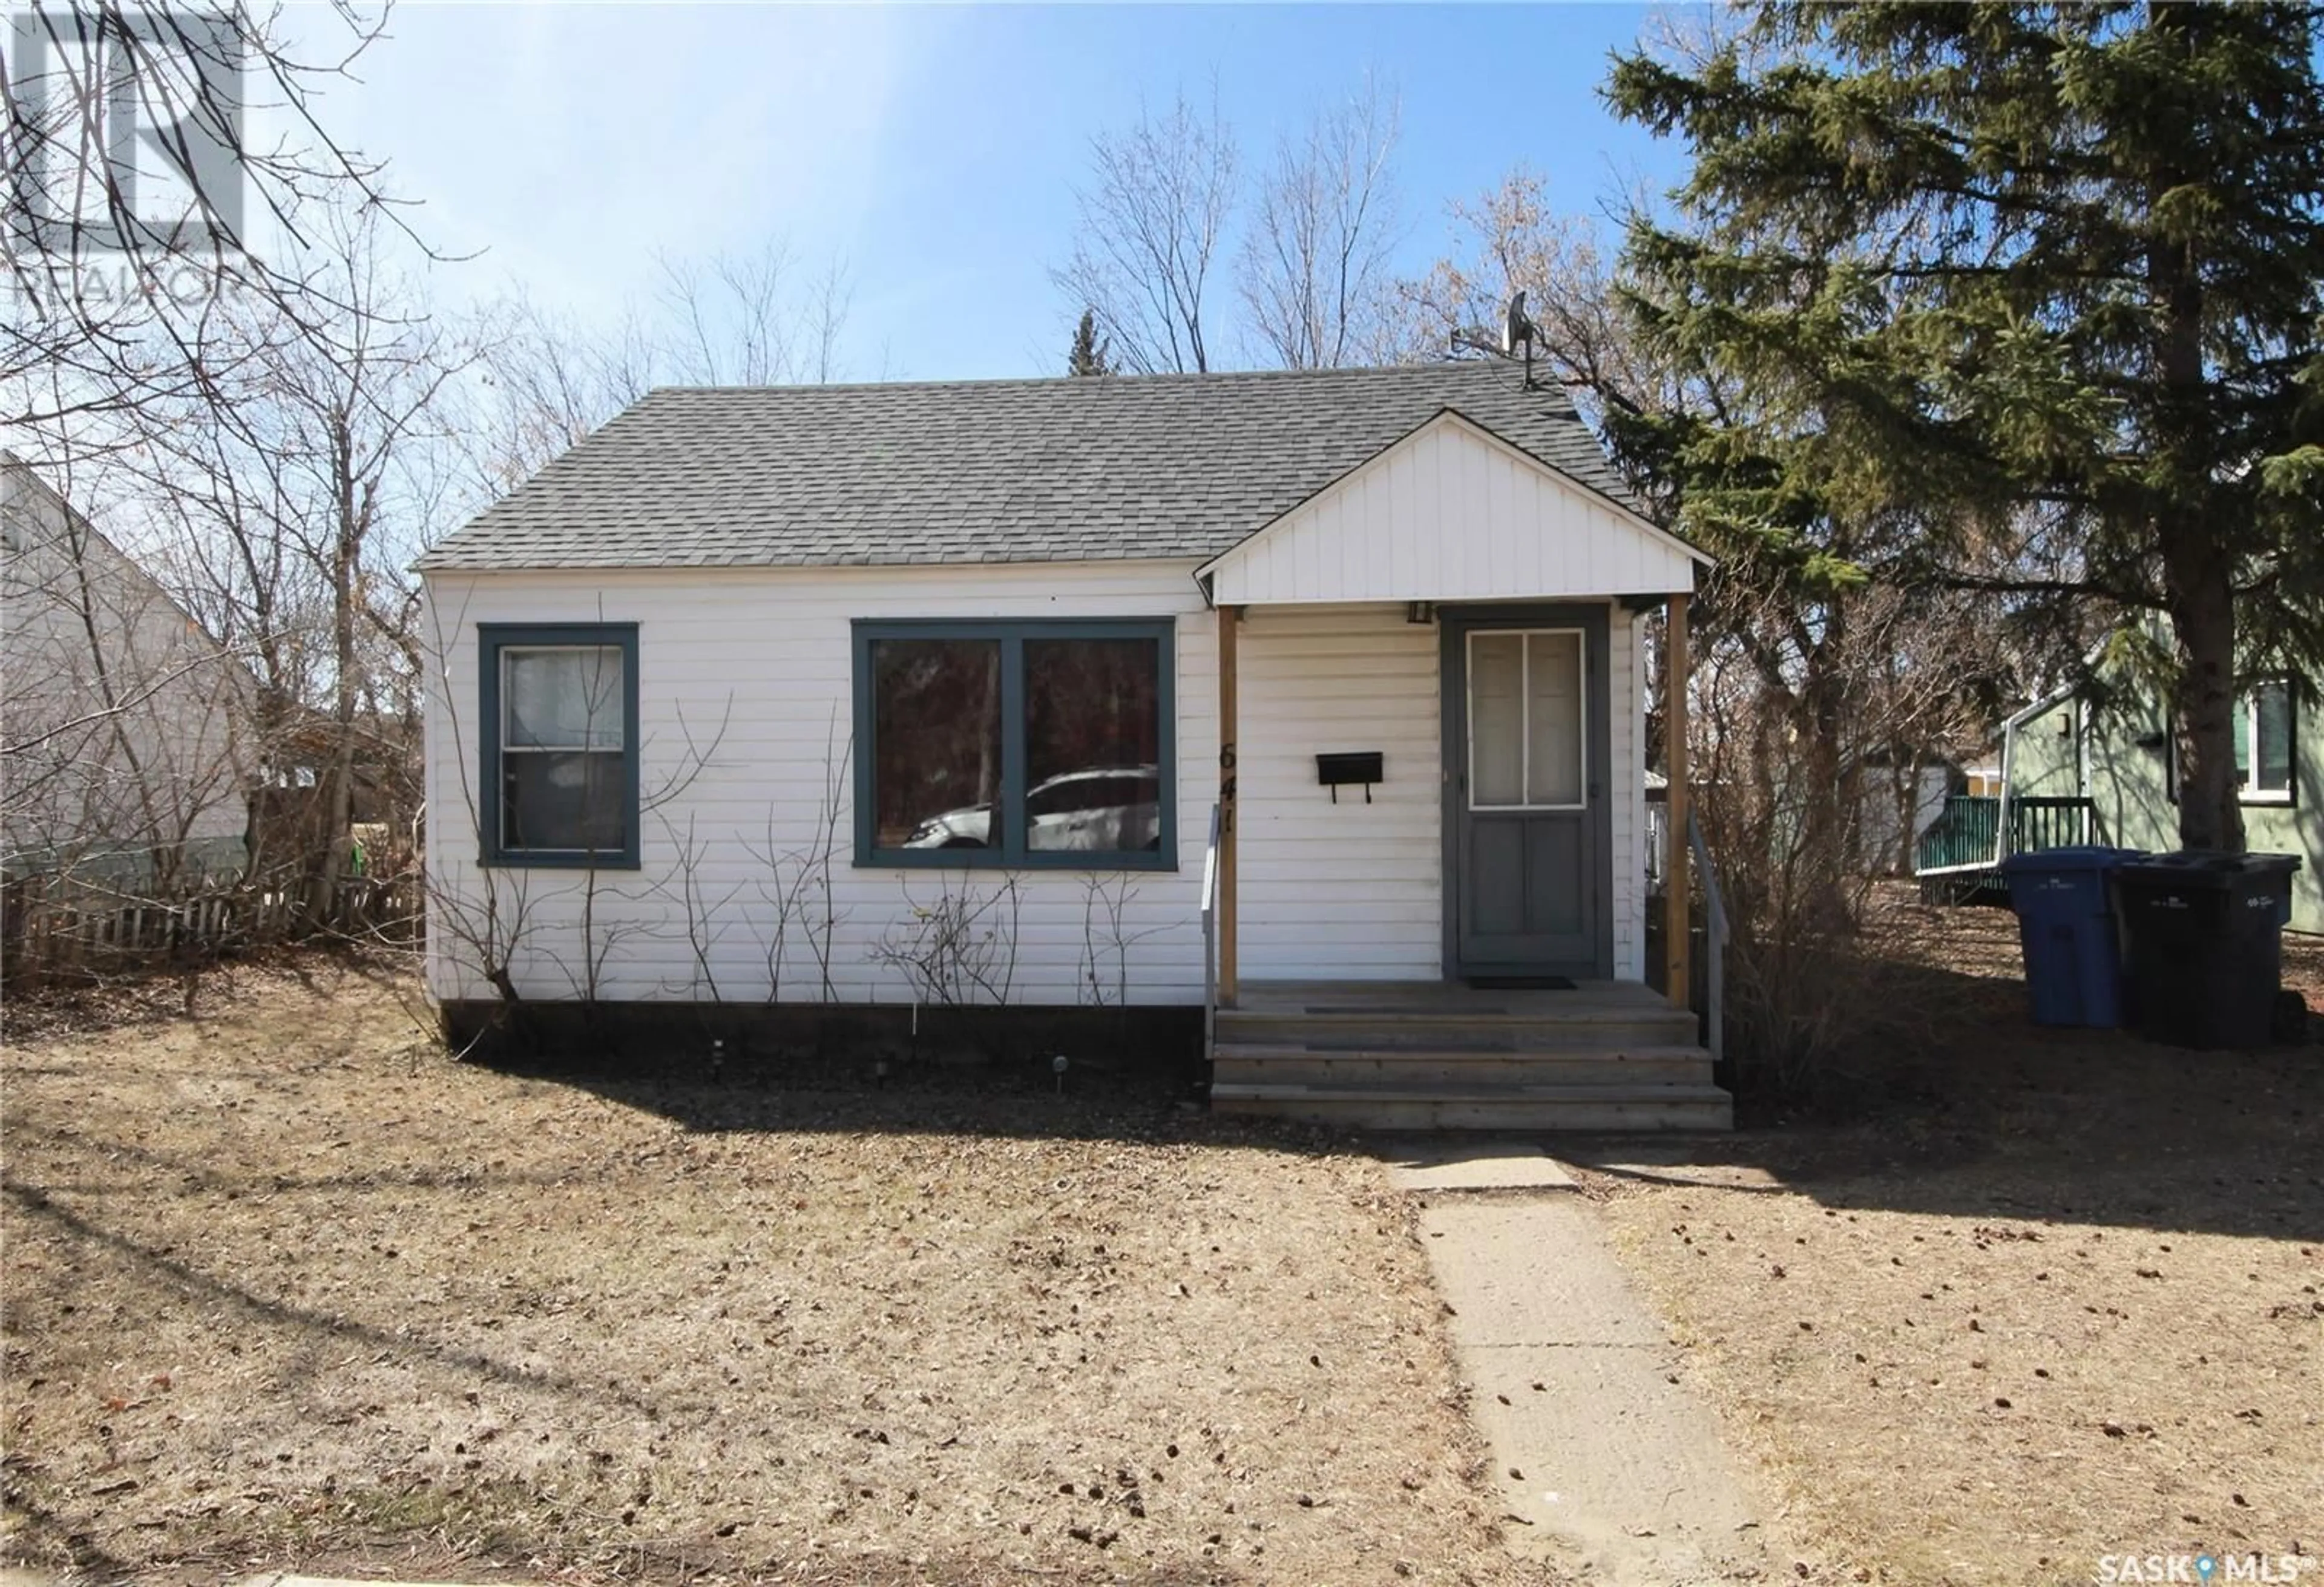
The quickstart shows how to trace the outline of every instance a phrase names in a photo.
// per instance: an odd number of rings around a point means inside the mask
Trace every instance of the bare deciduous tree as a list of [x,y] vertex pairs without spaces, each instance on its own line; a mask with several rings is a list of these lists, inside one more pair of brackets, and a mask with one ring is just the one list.
[[[318,225],[337,214],[396,215],[379,162],[340,144],[313,112],[316,99],[383,31],[386,6],[335,5],[306,53],[290,39],[279,7],[144,7],[114,0],[78,0],[68,5],[38,5],[13,14],[6,34],[10,89],[5,99],[6,202],[0,205],[0,255],[5,256],[5,328],[0,328],[0,390],[18,423],[76,428],[81,445],[134,445],[153,406],[199,408],[207,422],[231,430],[241,417],[229,384],[254,348],[236,325],[235,306],[252,307],[317,340],[346,323],[351,305],[309,258]],[[246,121],[256,107],[281,124],[264,137]]]
[[458,449],[466,506],[477,511],[508,493],[658,384],[826,383],[844,376],[841,347],[853,295],[845,263],[835,258],[816,273],[801,271],[788,246],[777,239],[747,254],[718,256],[704,262],[661,257],[659,286],[649,309],[602,330],[520,300],[486,309],[475,337],[480,350],[477,377],[462,389]]
[[1398,132],[1399,105],[1393,89],[1369,77],[1356,96],[1320,111],[1299,136],[1286,135],[1259,184],[1240,261],[1239,284],[1253,333],[1283,368],[1307,369],[1392,362],[1397,353],[1390,258],[1402,233],[1392,162]]
[[1092,140],[1093,172],[1088,185],[1075,191],[1079,220],[1072,257],[1051,273],[1053,281],[1077,310],[1087,307],[1111,344],[1117,367],[1138,373],[1206,372],[1213,367],[1212,328],[1205,316],[1211,272],[1234,203],[1237,155],[1233,136],[1219,117],[1214,93],[1208,110],[1197,108],[1180,92],[1159,115],[1145,110],[1127,131],[1100,133]]
[[1678,373],[1646,357],[1621,310],[1613,266],[1586,218],[1556,210],[1542,174],[1519,166],[1489,193],[1451,205],[1454,248],[1423,277],[1399,282],[1396,341],[1406,356],[1442,355],[1450,351],[1474,351],[1474,343],[1498,344],[1504,311],[1516,291],[1526,292],[1528,316],[1540,331],[1536,348],[1545,375],[1566,387],[1593,418],[1608,406],[1642,408],[1715,399],[1716,394],[1692,392]]
[[330,252],[312,269],[339,305],[319,331],[259,309],[237,326],[249,349],[226,388],[240,415],[231,429],[199,422],[157,430],[144,445],[153,500],[183,533],[178,558],[194,602],[217,630],[254,652],[264,688],[259,728],[272,782],[296,766],[315,780],[316,847],[300,856],[318,902],[349,871],[358,764],[414,754],[421,665],[415,590],[405,570],[412,555],[439,526],[426,520],[446,506],[433,474],[452,428],[445,395],[475,359],[469,345],[427,315],[412,285],[388,261],[382,220],[368,211],[332,219],[324,229]]
[[789,244],[775,238],[748,254],[719,254],[704,262],[659,257],[659,325],[650,346],[656,375],[693,385],[829,383],[839,377],[838,347],[853,292],[844,263],[835,257],[819,274],[804,278]]
[[475,379],[454,395],[462,411],[457,450],[459,479],[468,505],[478,509],[507,495],[592,431],[645,394],[654,382],[656,362],[650,331],[643,320],[632,314],[602,333],[531,302],[497,304],[484,312],[475,335],[480,354]]

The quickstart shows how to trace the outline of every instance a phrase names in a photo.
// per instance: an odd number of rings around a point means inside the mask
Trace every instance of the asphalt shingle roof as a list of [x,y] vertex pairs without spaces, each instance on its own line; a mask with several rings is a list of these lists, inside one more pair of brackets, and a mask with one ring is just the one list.
[[422,570],[995,563],[1214,556],[1449,408],[1582,484],[1628,506],[1627,491],[1567,398],[1553,387],[1527,389],[1511,364],[1481,362],[1362,370],[976,382],[655,390],[420,559]]

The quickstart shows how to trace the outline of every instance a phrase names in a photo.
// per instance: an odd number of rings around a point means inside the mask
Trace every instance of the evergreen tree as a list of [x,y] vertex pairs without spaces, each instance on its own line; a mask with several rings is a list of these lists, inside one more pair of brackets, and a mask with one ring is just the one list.
[[1094,309],[1085,308],[1079,321],[1069,355],[1067,374],[1076,377],[1102,377],[1115,373],[1110,361],[1111,340],[1099,337]]
[[[2270,670],[2313,679],[2324,665],[2324,111],[2316,61],[2319,8],[2296,5],[1824,5],[1791,0],[1757,12],[1736,35],[1684,63],[1637,53],[1618,59],[1607,95],[1620,115],[1692,146],[1677,223],[1635,222],[1626,252],[1639,326],[1662,353],[1749,398],[1735,423],[1613,424],[1619,441],[1667,470],[1696,528],[1792,559],[1806,583],[1878,573],[1989,588],[1997,596],[2167,612],[2176,632],[2175,705],[2182,744],[2181,837],[2189,846],[2241,848],[2231,718],[2238,680]],[[2010,549],[2004,575],[1972,569],[1999,541]]]

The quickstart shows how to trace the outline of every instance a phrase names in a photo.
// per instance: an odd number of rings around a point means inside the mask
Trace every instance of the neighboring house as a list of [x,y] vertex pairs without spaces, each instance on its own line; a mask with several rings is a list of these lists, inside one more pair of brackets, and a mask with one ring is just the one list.
[[[1572,405],[1500,362],[1314,372],[653,392],[420,560],[437,646],[427,723],[430,986],[456,1025],[508,991],[540,1001],[1202,1005],[1205,996],[1204,866],[1213,805],[1229,802],[1217,916],[1221,1099],[1320,1116],[1430,1123],[1724,1123],[1691,1017],[1644,989],[1643,612],[1692,587],[1701,555],[1639,516]],[[1284,982],[1404,990],[1406,1009],[1480,1013],[1464,982],[1573,978],[1572,994],[1522,986],[1483,1000],[1503,1026],[1496,1088],[1392,1074],[1367,1092],[1332,1074],[1259,1067],[1268,1039],[1304,1047],[1320,1018],[1361,1046],[1380,997],[1322,1009]],[[1604,1068],[1598,1112],[1531,1113],[1505,1088],[1545,1023],[1597,1019],[1560,1075],[1641,1041],[1668,1062]]]
[[[1969,777],[1956,763],[1943,756],[1928,756],[1914,762],[1898,764],[1899,758],[1878,752],[1868,757],[1863,769],[1858,840],[1868,867],[1877,875],[1904,875],[1913,871],[1916,844],[1944,814],[1949,798],[1966,785]],[[1901,830],[1909,820],[1910,832]]]
[[[2107,690],[2103,703],[2081,693],[2063,692],[2018,713],[2007,775],[2009,797],[2036,799],[2081,797],[2089,801],[2089,837],[2095,841],[2154,851],[2179,849],[2175,741],[2165,708],[2147,689],[2125,684]],[[2292,880],[2292,929],[2324,933],[2324,724],[2313,698],[2302,703],[2287,680],[2276,679],[2247,688],[2236,702],[2235,750],[2247,849],[2301,855],[2303,863]]]
[[14,455],[0,451],[0,660],[5,660],[5,700],[0,708],[0,865],[10,876],[60,872],[115,885],[142,885],[238,869],[244,862],[251,780],[247,714],[256,685],[246,666],[222,648],[151,576]]

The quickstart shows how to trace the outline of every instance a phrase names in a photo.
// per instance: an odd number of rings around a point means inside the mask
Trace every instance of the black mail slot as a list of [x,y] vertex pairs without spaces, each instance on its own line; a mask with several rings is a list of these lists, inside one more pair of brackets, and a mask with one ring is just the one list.
[[1383,753],[1376,751],[1317,754],[1319,784],[1336,786],[1343,784],[1369,784],[1383,780]]

